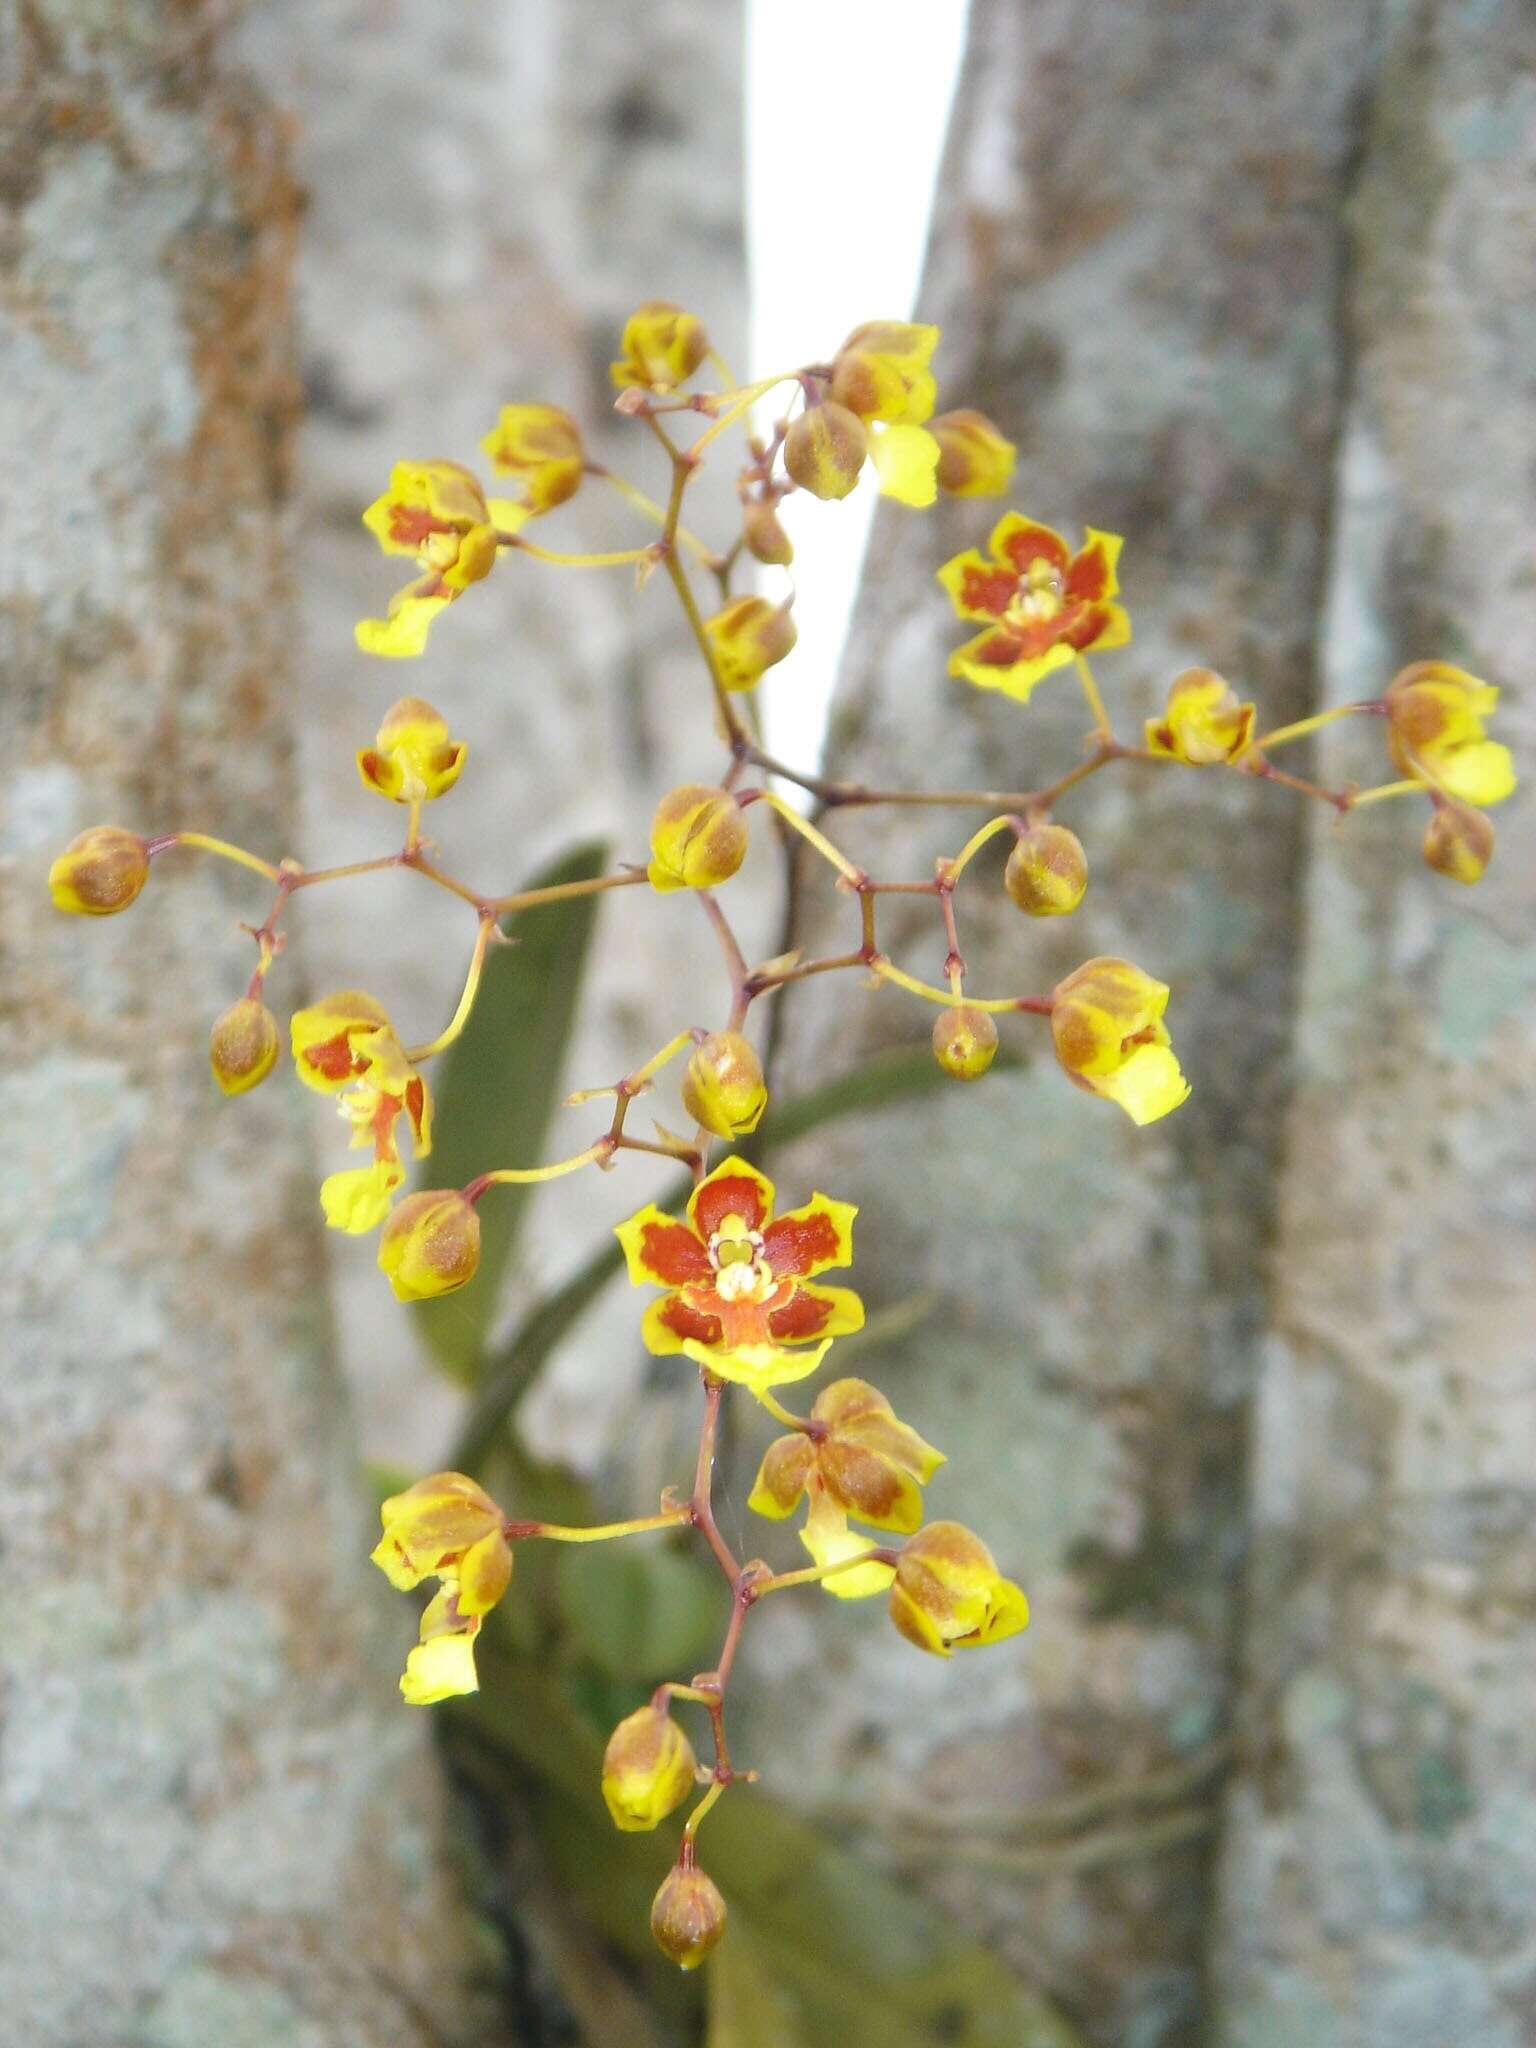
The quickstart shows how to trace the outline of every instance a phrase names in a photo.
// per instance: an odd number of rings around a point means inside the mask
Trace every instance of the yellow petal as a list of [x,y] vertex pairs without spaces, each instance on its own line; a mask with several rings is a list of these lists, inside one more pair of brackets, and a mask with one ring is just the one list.
[[1138,1047],[1115,1072],[1094,1078],[1094,1089],[1119,1104],[1139,1127],[1159,1119],[1183,1103],[1192,1092],[1169,1045],[1151,1044]]
[[891,425],[871,434],[871,456],[879,481],[881,494],[916,509],[933,505],[938,495],[937,472],[940,455],[939,442],[923,427],[910,425]]

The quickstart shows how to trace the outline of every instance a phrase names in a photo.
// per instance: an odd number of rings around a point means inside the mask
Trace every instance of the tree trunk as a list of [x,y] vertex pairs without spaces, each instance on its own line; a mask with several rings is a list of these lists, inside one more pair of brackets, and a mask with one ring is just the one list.
[[208,1023],[243,987],[254,953],[231,920],[252,914],[248,878],[181,851],[164,855],[140,904],[105,924],[57,917],[43,887],[50,856],[87,824],[198,828],[269,846],[290,842],[293,810],[282,519],[296,410],[288,300],[296,207],[278,120],[219,53],[220,8],[144,0],[133,9],[36,0],[4,9],[7,372],[0,395],[13,472],[0,509],[7,919],[15,944],[5,991],[7,1156],[0,1173],[7,1370],[0,1382],[0,1835],[0,2036],[10,2043],[351,2048],[455,2038],[484,2017],[467,1992],[467,1928],[450,1879],[425,1720],[402,1712],[393,1684],[408,1620],[365,1561],[370,1539],[328,1336],[314,1217],[314,1176],[296,1092],[279,1082],[236,1104],[217,1097],[205,1061]]
[[[1274,1324],[1257,1418],[1241,1767],[1227,1807],[1216,1974],[1221,2048],[1520,2048],[1536,2034],[1536,1973],[1529,1940],[1536,1895],[1536,1579],[1531,1560],[1536,1354],[1533,942],[1536,938],[1536,835],[1528,800],[1497,812],[1500,840],[1490,875],[1469,895],[1415,867],[1419,807],[1385,805],[1319,837],[1309,872],[1293,1110],[1281,1189]],[[1497,723],[1528,779],[1536,752],[1536,588],[1531,561],[1536,465],[1536,357],[1528,301],[1536,248],[1536,18],[1519,1],[1420,0],[1390,8],[1352,225],[1347,343],[1352,361],[1322,656],[1329,700],[1370,695],[1400,663],[1442,653],[1509,689]],[[1324,776],[1358,774],[1361,736],[1344,724],[1324,735]]]
[[[306,380],[314,400],[301,451],[299,589],[305,630],[302,739],[306,858],[343,860],[381,851],[396,825],[358,785],[352,757],[399,693],[434,700],[473,750],[461,783],[428,817],[452,867],[503,890],[582,837],[606,839],[612,860],[644,858],[651,809],[671,784],[720,772],[705,674],[664,576],[637,593],[632,570],[570,571],[512,558],[440,621],[420,661],[378,661],[354,650],[353,620],[379,611],[402,566],[383,559],[359,519],[399,458],[444,455],[485,468],[477,446],[506,400],[553,400],[580,419],[591,455],[664,497],[664,467],[641,424],[615,418],[608,369],[626,313],[648,297],[669,297],[695,310],[738,370],[745,331],[740,0],[669,0],[619,19],[599,0],[457,10],[447,39],[440,10],[361,0],[318,11],[306,0],[275,0],[249,18],[246,44],[278,96],[298,111],[298,171],[310,194],[299,286]],[[693,1020],[687,991],[719,985],[718,952],[695,903],[623,900],[605,906],[582,1018],[566,1063],[569,1086],[611,1082]],[[474,932],[437,894],[407,877],[319,895],[302,912],[332,978],[374,989],[424,1039],[450,1014]],[[401,1463],[438,1458],[453,1434],[456,1393],[435,1375],[359,1242],[331,1245],[344,1340],[370,1452]],[[632,1302],[614,1294],[528,1406],[527,1423],[544,1449],[591,1462],[639,1386]],[[541,1191],[508,1301],[515,1308],[562,1276],[661,1180],[631,1159],[604,1182],[584,1174]],[[640,544],[655,531],[595,479],[537,531],[545,546],[592,550]],[[687,523],[720,540],[733,532],[730,484],[713,468],[689,491]],[[763,937],[776,874],[766,855],[733,896],[733,915],[753,888]],[[574,1151],[593,1111],[559,1117],[551,1142]],[[656,1113],[679,1122],[666,1076]]]
[[[1243,1537],[1245,1417],[1266,1315],[1264,1256],[1276,1176],[1304,826],[1299,800],[1221,774],[1115,767],[1059,806],[1087,846],[1094,881],[1080,915],[1027,926],[997,886],[1000,857],[981,858],[956,899],[975,991],[1043,990],[1088,955],[1120,952],[1174,985],[1170,1025],[1196,1092],[1179,1114],[1146,1131],[1068,1085],[1042,1027],[1020,1018],[1007,1037],[1028,1065],[807,1144],[788,1179],[860,1201],[858,1282],[875,1308],[930,1287],[939,1304],[914,1333],[859,1364],[952,1460],[930,1489],[930,1511],[977,1525],[1032,1595],[1036,1625],[1020,1642],[960,1668],[917,1663],[876,1613],[823,1612],[814,1627],[767,1615],[751,1647],[794,1703],[792,1731],[764,1721],[748,1748],[777,1781],[870,1817],[897,1805],[1020,1815],[1082,1789],[1169,1771],[1144,1798],[1106,1798],[1097,1824],[1053,1853],[964,1836],[914,1862],[918,1877],[1063,2002],[1096,2041],[1145,2047],[1191,2041],[1200,2026],[1215,1762],[1225,1732]],[[942,324],[941,403],[984,406],[1022,445],[1012,504],[1075,533],[1085,522],[1127,535],[1122,572],[1136,643],[1098,666],[1121,736],[1135,737],[1180,667],[1217,666],[1277,724],[1309,710],[1340,412],[1341,219],[1368,56],[1366,11],[1274,0],[1104,8],[978,0],[920,310]],[[960,627],[932,578],[941,560],[985,536],[1001,507],[962,501],[921,516],[886,511],[834,721],[832,772],[887,783],[1024,788],[1071,766],[1088,717],[1068,671],[1025,709],[943,676]],[[828,976],[789,1003],[779,1076],[824,1079],[859,1049],[923,1041],[934,1018],[891,990],[869,998]],[[982,814],[837,812],[835,836],[877,876],[923,877]],[[937,980],[946,945],[933,904],[898,897],[881,903],[882,942],[909,970]],[[817,883],[799,940],[818,952],[852,944],[851,906]]]

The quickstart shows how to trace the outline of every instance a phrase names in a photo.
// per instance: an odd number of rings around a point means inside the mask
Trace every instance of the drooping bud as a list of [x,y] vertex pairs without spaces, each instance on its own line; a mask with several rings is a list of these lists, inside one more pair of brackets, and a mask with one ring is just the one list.
[[637,308],[626,321],[621,338],[622,359],[611,365],[611,378],[618,387],[638,386],[661,394],[684,382],[700,366],[710,346],[704,328],[696,316],[665,300],[649,300]]
[[1015,468],[1017,449],[985,414],[971,409],[958,409],[933,418],[927,428],[940,445],[937,484],[944,493],[959,497],[997,496],[1007,491]]
[[767,669],[784,659],[796,645],[797,633],[788,601],[776,606],[760,595],[745,595],[732,600],[704,623],[721,687],[730,693],[753,689]]
[[545,512],[567,501],[579,489],[584,471],[584,452],[578,425],[565,411],[550,404],[524,403],[503,405],[495,428],[481,440],[481,447],[496,470],[521,478],[524,502],[534,513]]
[[231,1004],[215,1021],[210,1032],[209,1055],[214,1078],[225,1095],[234,1097],[255,1087],[269,1075],[278,1057],[280,1042],[279,1023],[269,1008],[259,999],[247,996]]
[[1451,879],[1470,885],[1481,879],[1493,855],[1496,832],[1487,817],[1477,809],[1449,803],[1437,805],[1431,816],[1423,841],[1423,858],[1430,868]]
[[95,826],[78,835],[51,864],[48,880],[54,906],[65,913],[95,916],[110,915],[128,908],[139,896],[149,876],[147,841],[132,832],[112,826]]
[[719,786],[681,785],[664,796],[654,814],[651,830],[652,859],[647,870],[653,888],[663,892],[684,888],[705,889],[721,885],[738,871],[746,854],[749,836],[746,821],[733,794]]
[[481,1228],[475,1207],[457,1190],[423,1190],[406,1198],[393,1209],[379,1239],[378,1264],[390,1282],[397,1299],[409,1301],[434,1298],[458,1290],[474,1276],[480,1260]]
[[1078,837],[1070,829],[1055,823],[1037,823],[1018,838],[1004,871],[1004,885],[1009,895],[1022,911],[1037,917],[1067,915],[1076,910],[1086,892],[1088,873],[1085,851]]
[[1029,1624],[1028,1602],[1020,1587],[1002,1577],[987,1546],[969,1530],[954,1522],[933,1522],[912,1536],[899,1554],[890,1596],[890,1615],[899,1632],[920,1649],[946,1657],[956,1648],[980,1647],[1018,1633]]
[[768,565],[787,566],[793,561],[793,546],[772,504],[760,499],[751,501],[742,510],[742,535],[744,544],[757,561]]
[[670,1870],[654,1898],[651,1916],[652,1934],[665,1955],[684,1970],[696,1969],[724,1934],[727,1912],[725,1901],[713,1881],[695,1866],[679,1863]]
[[928,365],[940,337],[938,326],[904,322],[877,321],[863,324],[850,334],[834,360],[830,396],[862,419],[897,424],[920,424],[930,418],[936,398],[936,384]]
[[733,1138],[753,1132],[759,1123],[768,1099],[762,1067],[754,1049],[740,1032],[726,1030],[710,1034],[696,1048],[688,1062],[681,1088],[683,1106],[693,1120],[718,1137]]
[[619,1722],[609,1738],[603,1758],[601,1788],[615,1826],[624,1831],[652,1830],[682,1803],[695,1783],[696,1761],[689,1740],[668,1712],[649,1703]]
[[359,750],[356,759],[363,785],[400,804],[435,799],[455,784],[467,755],[466,743],[452,741],[446,721],[432,705],[417,697],[403,697],[388,709],[376,733],[374,748]]
[[932,1035],[934,1056],[942,1069],[956,1079],[969,1081],[982,1077],[993,1062],[998,1046],[998,1030],[991,1014],[970,1004],[960,1004],[944,1009],[935,1022]]
[[868,436],[857,414],[833,400],[809,407],[793,421],[786,436],[783,449],[786,471],[799,487],[821,500],[841,500],[855,488],[868,453]]

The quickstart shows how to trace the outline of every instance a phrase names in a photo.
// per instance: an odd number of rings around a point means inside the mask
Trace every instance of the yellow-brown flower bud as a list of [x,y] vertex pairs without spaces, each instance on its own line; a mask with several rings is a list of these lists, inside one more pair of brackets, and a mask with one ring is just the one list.
[[779,519],[774,505],[764,500],[751,500],[742,511],[742,535],[744,544],[757,561],[768,565],[787,566],[793,561],[793,547],[788,535]]
[[638,307],[627,319],[621,337],[622,359],[611,366],[612,382],[621,387],[636,386],[663,393],[687,380],[703,361],[710,346],[702,323],[692,314],[665,300],[650,300]]
[[257,998],[247,996],[231,1004],[215,1021],[210,1032],[209,1055],[214,1078],[225,1095],[232,1096],[247,1092],[265,1079],[277,1060],[280,1043],[279,1023],[269,1008]]
[[710,1034],[696,1048],[687,1065],[681,1090],[684,1109],[696,1122],[715,1135],[728,1139],[751,1133],[759,1123],[768,1099],[762,1067],[754,1049],[740,1032],[726,1030]]
[[727,1912],[725,1901],[713,1881],[694,1865],[677,1864],[669,1872],[654,1898],[651,1916],[652,1934],[665,1955],[684,1970],[696,1969],[724,1934]]
[[944,1009],[935,1022],[932,1037],[934,1055],[940,1067],[954,1078],[965,1081],[980,1078],[992,1064],[998,1045],[998,1030],[991,1014],[972,1005],[960,1004]]
[[427,1300],[459,1289],[475,1275],[480,1259],[481,1232],[477,1211],[459,1190],[420,1190],[395,1206],[381,1234],[377,1262],[400,1300]]
[[1473,808],[1447,803],[1436,806],[1431,816],[1423,841],[1423,858],[1430,869],[1468,886],[1480,880],[1492,858],[1495,842],[1495,829],[1483,813]]
[[432,801],[456,782],[467,754],[466,744],[452,741],[446,721],[433,706],[420,698],[403,697],[390,707],[377,730],[374,747],[359,751],[355,759],[364,785],[396,803]]
[[1075,911],[1085,894],[1088,878],[1086,855],[1080,840],[1071,830],[1058,824],[1042,823],[1033,825],[1019,837],[1004,869],[1004,887],[1017,906],[1029,915],[1038,917],[1066,915]]
[[753,689],[767,669],[784,659],[796,645],[797,633],[788,601],[776,606],[760,595],[746,595],[733,599],[705,622],[705,631],[722,688],[732,693]]
[[840,500],[855,488],[868,453],[868,434],[857,415],[839,402],[829,401],[808,408],[794,420],[786,436],[783,453],[786,470],[796,484],[821,500]]
[[718,786],[682,785],[669,792],[657,807],[651,826],[652,859],[647,870],[653,888],[663,892],[684,888],[705,889],[721,885],[738,871],[746,854],[749,836],[746,821],[733,794]]
[[1054,1046],[1059,1063],[1078,1086],[1117,1102],[1139,1126],[1155,1120],[1181,1105],[1191,1092],[1173,1052],[1163,1017],[1170,990],[1127,960],[1101,955],[1084,963],[1061,981],[1053,991],[1051,1019]]
[[111,915],[129,907],[141,892],[149,876],[148,844],[137,834],[112,826],[95,826],[76,836],[51,865],[48,880],[54,906],[65,913],[95,916]]
[[1011,1636],[1028,1626],[1028,1603],[1020,1587],[1002,1577],[987,1546],[969,1530],[954,1522],[933,1522],[911,1537],[900,1552],[890,1595],[890,1615],[897,1629],[920,1649],[948,1657],[954,1648],[978,1647]]
[[959,497],[997,496],[1007,491],[1013,475],[1017,451],[991,420],[977,410],[959,408],[934,418],[928,424],[928,430],[940,444],[937,484],[947,494]]
[[603,1796],[616,1827],[626,1832],[651,1830],[681,1804],[695,1784],[696,1756],[685,1734],[666,1710],[650,1703],[623,1719],[611,1734],[604,1753],[601,1782]]

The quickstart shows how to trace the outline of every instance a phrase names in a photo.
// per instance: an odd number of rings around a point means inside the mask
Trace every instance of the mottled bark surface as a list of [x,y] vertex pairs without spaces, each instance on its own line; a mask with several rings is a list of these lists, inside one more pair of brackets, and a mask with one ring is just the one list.
[[331,1368],[304,1119],[286,1085],[225,1105],[206,1070],[207,1023],[243,986],[253,949],[231,926],[252,895],[212,863],[169,854],[130,914],[104,924],[57,917],[43,887],[50,854],[90,822],[196,827],[269,843],[289,836],[294,782],[285,694],[290,620],[280,562],[296,393],[288,309],[295,198],[274,113],[219,61],[213,7],[36,0],[5,11],[3,416],[10,477],[0,505],[0,747],[4,753],[5,1033],[0,1412],[0,2038],[11,2048],[353,2048],[455,2038],[470,2023],[464,1923],[448,1876],[426,1723],[401,1712],[393,1681],[407,1620],[365,1561],[369,1537],[345,1408]]
[[[1536,836],[1524,794],[1499,810],[1496,864],[1473,893],[1416,869],[1419,806],[1365,813],[1311,850],[1293,1109],[1282,1192],[1274,1327],[1256,1419],[1253,1557],[1240,1769],[1227,1809],[1216,1974],[1221,2048],[1511,2048],[1536,2036],[1536,1568],[1532,1555],[1536,1437],[1535,1130]],[[1348,332],[1354,357],[1323,648],[1327,697],[1342,702],[1370,692],[1400,663],[1440,651],[1507,687],[1497,724],[1529,781],[1536,740],[1536,500],[1536,345],[1529,300],[1536,255],[1536,20],[1528,6],[1434,3],[1390,7],[1352,231]],[[1376,758],[1369,736],[1344,725],[1327,733],[1321,756],[1337,778]]]
[[[1211,774],[1123,768],[1065,800],[1058,814],[1085,837],[1094,879],[1082,914],[1050,926],[1022,920],[997,883],[1001,854],[982,856],[957,901],[976,991],[1041,990],[1092,953],[1123,953],[1173,984],[1170,1024],[1196,1091],[1179,1115],[1145,1132],[1066,1083],[1028,1019],[1006,1033],[1029,1065],[805,1146],[791,1177],[861,1201],[858,1282],[876,1308],[929,1286],[940,1304],[914,1334],[862,1364],[952,1460],[930,1489],[930,1510],[976,1524],[1031,1592],[1031,1634],[960,1669],[916,1660],[877,1614],[766,1615],[752,1648],[795,1683],[792,1736],[763,1731],[753,1759],[789,1779],[791,1743],[807,1801],[987,1814],[919,1863],[922,1880],[1052,1992],[1098,2041],[1142,2048],[1192,2041],[1199,2026],[1214,1802],[1198,1775],[1150,1806],[1115,1802],[1057,1859],[997,1841],[1007,1815],[1085,1788],[1203,1758],[1224,1733],[1243,1537],[1245,1413],[1265,1317],[1264,1267],[1286,1070],[1302,813],[1284,793]],[[1026,7],[980,0],[919,311],[946,330],[938,365],[947,402],[983,405],[1022,446],[1012,504],[1074,531],[1086,521],[1127,535],[1122,577],[1137,639],[1097,665],[1120,730],[1134,737],[1179,667],[1208,661],[1260,699],[1272,724],[1309,708],[1338,429],[1341,224],[1366,65],[1369,10],[1278,3]],[[1070,765],[1088,720],[1070,672],[1047,681],[1028,710],[945,678],[947,652],[964,634],[932,576],[939,561],[986,534],[1000,507],[969,502],[920,516],[888,512],[854,636],[830,750],[835,773],[940,786],[1028,787]],[[829,978],[793,998],[783,1071],[825,1077],[861,1048],[923,1041],[933,1017],[889,990],[871,998]],[[837,836],[879,875],[920,876],[980,818],[927,812],[837,816]],[[932,904],[883,904],[884,940],[902,965],[939,980],[945,945]],[[817,884],[823,905],[798,936],[819,952],[851,943],[852,910]]]
[[[511,558],[440,621],[422,660],[373,660],[353,648],[352,621],[378,612],[408,564],[384,560],[359,520],[398,458],[445,455],[486,469],[477,446],[506,400],[551,399],[581,419],[591,453],[656,493],[667,473],[647,432],[614,418],[608,369],[626,313],[647,297],[666,296],[697,310],[737,368],[745,329],[739,5],[673,0],[620,17],[598,0],[456,9],[448,36],[440,8],[355,0],[317,12],[306,0],[276,0],[249,15],[243,40],[277,98],[295,110],[297,172],[309,195],[299,283],[304,375],[313,401],[299,460],[302,749],[305,857],[345,859],[383,850],[401,818],[359,788],[352,756],[399,693],[436,701],[472,749],[462,782],[428,817],[449,865],[502,889],[583,836],[607,839],[614,860],[644,858],[650,810],[667,786],[719,770],[704,672],[664,576],[637,594],[632,571],[570,572]],[[610,1082],[695,1018],[690,991],[719,989],[718,957],[695,902],[625,897],[605,907],[583,1020],[569,1053],[568,1084]],[[471,915],[405,877],[314,896],[300,910],[331,980],[375,989],[413,1036],[430,1037],[451,1011],[474,932]],[[426,1364],[412,1325],[381,1286],[367,1244],[333,1242],[331,1266],[368,1449],[403,1462],[437,1457],[452,1434],[454,1395]],[[623,1433],[615,1405],[638,1391],[633,1299],[614,1295],[535,1400],[529,1420],[545,1448],[588,1460]],[[509,1298],[513,1311],[568,1270],[650,1190],[645,1165],[629,1160],[610,1178],[583,1175],[542,1192]],[[567,549],[635,546],[650,530],[611,492],[591,481],[532,537]],[[688,522],[726,539],[735,500],[715,472],[689,493]],[[598,1111],[557,1117],[551,1147],[574,1151]],[[767,852],[740,891],[773,892]],[[665,1082],[656,1113],[681,1121]]]

